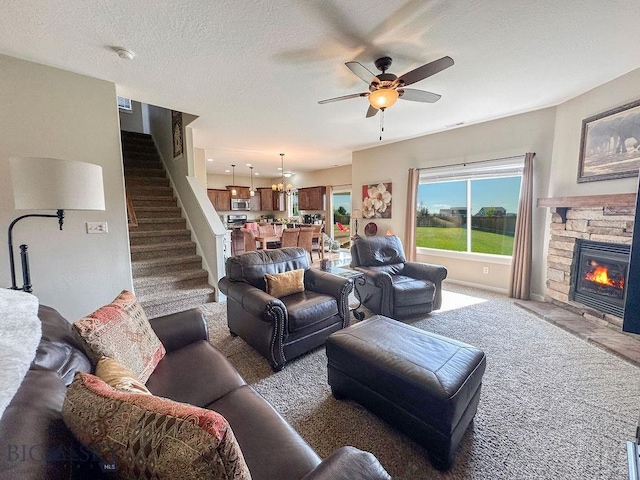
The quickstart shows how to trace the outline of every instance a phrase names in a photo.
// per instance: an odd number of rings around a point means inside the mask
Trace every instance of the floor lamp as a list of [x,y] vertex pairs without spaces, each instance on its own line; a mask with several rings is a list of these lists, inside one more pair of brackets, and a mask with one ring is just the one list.
[[105,210],[102,167],[90,163],[39,157],[15,157],[9,158],[14,199],[15,210],[56,210],[55,214],[30,213],[18,217],[11,222],[8,229],[8,244],[11,281],[11,289],[32,292],[27,249],[27,244],[20,245],[23,280],[23,287],[17,287],[13,247],[13,229],[20,220],[31,217],[57,218],[60,230],[62,230],[65,210]]

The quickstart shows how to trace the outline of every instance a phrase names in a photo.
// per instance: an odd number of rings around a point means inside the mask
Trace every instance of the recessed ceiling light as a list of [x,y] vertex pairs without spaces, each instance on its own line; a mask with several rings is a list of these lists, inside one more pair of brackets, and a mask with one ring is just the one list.
[[230,173],[230,171],[231,170],[227,169],[226,168],[225,173]]
[[208,162],[212,162],[215,161],[211,158],[208,158],[207,160]]
[[282,167],[278,167],[277,170],[280,171],[282,170]]
[[288,178],[292,176],[292,173],[288,172],[287,172],[282,175],[287,178]]
[[258,176],[261,174],[257,172],[253,175]]
[[247,167],[251,167],[253,165],[251,163],[247,163],[245,164]]

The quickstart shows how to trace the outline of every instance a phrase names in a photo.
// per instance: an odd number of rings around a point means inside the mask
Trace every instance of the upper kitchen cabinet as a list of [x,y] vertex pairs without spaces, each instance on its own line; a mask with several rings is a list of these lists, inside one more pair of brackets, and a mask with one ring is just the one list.
[[[237,199],[249,199],[250,197],[250,187],[238,186],[226,186],[226,187],[230,194],[230,198]],[[232,191],[234,188],[236,191],[236,195],[232,195]]]
[[227,190],[212,189],[208,189],[207,192],[208,196],[216,211],[228,211],[231,209],[230,204],[230,192]]
[[318,187],[298,188],[298,206],[299,210],[324,210],[325,206],[325,198],[326,186],[316,186]]

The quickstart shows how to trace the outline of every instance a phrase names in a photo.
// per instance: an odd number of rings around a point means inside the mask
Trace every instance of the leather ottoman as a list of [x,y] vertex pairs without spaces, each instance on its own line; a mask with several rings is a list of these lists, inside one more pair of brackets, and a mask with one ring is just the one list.
[[461,439],[476,412],[480,396],[482,377],[487,363],[484,352],[472,346],[438,335],[427,332],[383,316],[378,315],[334,333],[325,341],[328,360],[328,381],[336,398],[351,398],[408,435],[427,449],[432,464],[441,471],[450,468]]

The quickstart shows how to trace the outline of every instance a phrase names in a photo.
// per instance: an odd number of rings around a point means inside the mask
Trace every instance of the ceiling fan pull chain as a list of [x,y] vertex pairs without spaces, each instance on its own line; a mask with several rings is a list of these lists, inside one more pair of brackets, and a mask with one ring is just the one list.
[[381,142],[382,138],[382,134],[384,131],[384,116],[385,108],[381,109],[380,124],[380,134],[379,139]]

